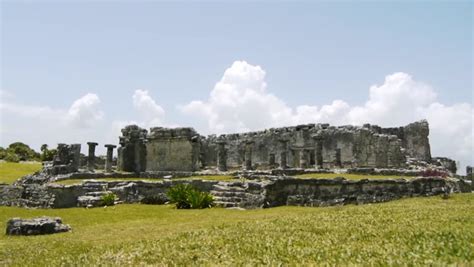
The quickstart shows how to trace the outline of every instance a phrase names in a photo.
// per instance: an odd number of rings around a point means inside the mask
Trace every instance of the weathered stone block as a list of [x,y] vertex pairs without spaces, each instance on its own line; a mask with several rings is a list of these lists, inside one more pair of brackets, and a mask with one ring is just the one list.
[[42,218],[24,219],[18,218],[14,218],[10,219],[7,223],[6,232],[7,235],[37,235],[50,234],[70,231],[71,227],[68,225],[62,223],[62,219],[58,217],[54,218],[48,217],[40,217]]

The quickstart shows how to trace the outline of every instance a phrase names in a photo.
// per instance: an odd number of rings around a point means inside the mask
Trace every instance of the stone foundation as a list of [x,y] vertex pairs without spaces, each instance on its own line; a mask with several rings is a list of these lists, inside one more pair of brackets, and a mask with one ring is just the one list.
[[[472,186],[469,181],[443,178],[418,178],[410,180],[401,179],[395,180],[370,180],[366,179],[357,181],[347,180],[343,178],[327,179],[302,179],[280,176],[261,176],[254,174],[251,181],[237,183],[244,189],[243,193],[262,196],[261,205],[247,201],[244,207],[272,207],[286,205],[319,206],[350,204],[361,204],[387,201],[406,197],[427,196],[457,192],[471,192]],[[169,180],[152,182],[146,181],[125,181],[109,182],[97,180],[87,181],[80,185],[60,185],[56,184],[16,186],[12,185],[0,185],[0,205],[49,208],[64,208],[82,206],[79,199],[86,196],[97,195],[109,191],[115,193],[123,203],[139,203],[156,202],[163,203],[167,201],[166,193],[169,188],[179,183],[188,183],[202,191],[209,192],[214,191],[217,184],[224,189],[227,183],[232,184],[237,182],[225,182],[198,180]],[[221,196],[226,194],[222,191]]]

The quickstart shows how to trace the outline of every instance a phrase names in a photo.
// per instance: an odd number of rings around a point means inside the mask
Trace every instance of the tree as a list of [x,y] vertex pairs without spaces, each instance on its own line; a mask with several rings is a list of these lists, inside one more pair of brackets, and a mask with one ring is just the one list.
[[43,144],[40,149],[41,149],[41,155],[40,157],[41,161],[51,161],[53,160],[55,155],[56,155],[57,151],[58,150],[54,149],[49,150],[47,144]]
[[[10,144],[8,148],[7,149],[7,155],[10,154],[14,154],[20,160],[36,160],[40,158],[40,154],[36,152],[27,145],[21,142],[17,142]],[[11,156],[10,155],[9,159],[16,159],[15,157]]]
[[4,159],[6,157],[7,153],[6,149],[2,147],[0,147],[0,159]]

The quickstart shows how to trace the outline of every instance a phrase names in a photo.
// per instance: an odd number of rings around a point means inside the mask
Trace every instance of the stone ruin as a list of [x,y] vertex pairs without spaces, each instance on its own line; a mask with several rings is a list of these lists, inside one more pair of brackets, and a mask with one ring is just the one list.
[[391,128],[384,128],[374,125],[367,124],[361,127],[351,126],[341,126],[337,127],[326,124],[311,124],[280,128],[274,128],[262,131],[246,133],[204,136],[200,135],[192,128],[151,128],[150,132],[135,125],[125,127],[122,131],[118,159],[118,170],[130,172],[186,171],[195,171],[207,168],[216,168],[221,171],[240,169],[248,170],[283,169],[289,168],[342,169],[361,167],[386,168],[405,168],[407,163],[407,157],[418,161],[431,162],[431,157],[429,139],[429,129],[428,122],[424,120],[403,127]]
[[6,230],[6,235],[40,235],[67,232],[71,230],[70,226],[62,223],[62,219],[58,217],[54,218],[48,217],[41,217],[37,218],[29,219],[14,218],[10,219],[7,223]]
[[[453,160],[441,157],[432,158],[428,136],[429,128],[427,121],[419,121],[403,127],[385,128],[368,124],[361,126],[331,126],[327,124],[311,124],[280,128],[274,128],[256,132],[203,136],[191,128],[172,128],[154,127],[148,131],[135,125],[126,126],[122,131],[118,149],[117,165],[114,169],[113,151],[116,145],[106,144],[107,152],[102,171],[97,171],[98,163],[95,151],[98,143],[88,142],[88,155],[81,160],[81,144],[59,144],[57,154],[52,162],[45,165],[42,171],[21,178],[12,185],[0,184],[0,205],[14,206],[62,208],[73,207],[86,207],[99,205],[104,194],[113,193],[117,195],[120,203],[163,203],[167,202],[166,190],[179,183],[189,183],[202,191],[209,192],[214,196],[217,204],[224,207],[248,208],[271,207],[285,205],[322,206],[381,202],[405,197],[438,195],[456,192],[472,192],[472,167],[467,167],[467,179],[447,178],[455,175],[456,165]],[[307,173],[335,173],[341,173],[412,176],[417,177],[412,179],[390,179],[374,180],[364,179],[352,181],[340,177],[333,179],[298,179],[290,176]],[[221,174],[235,176],[234,181],[186,180],[169,178]],[[124,178],[168,178],[160,181],[101,182],[99,178]],[[99,179],[78,185],[61,185],[50,182],[74,178],[87,179]],[[426,176],[425,171],[435,169]]]

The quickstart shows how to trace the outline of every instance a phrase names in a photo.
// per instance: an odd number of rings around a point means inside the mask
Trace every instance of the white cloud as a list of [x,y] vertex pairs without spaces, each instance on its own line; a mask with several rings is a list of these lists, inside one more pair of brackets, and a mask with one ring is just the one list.
[[135,91],[132,97],[133,101],[133,104],[135,108],[139,113],[145,125],[150,126],[161,126],[163,123],[165,112],[163,108],[154,101],[147,90],[135,90]]
[[134,91],[134,93],[132,96],[132,101],[134,109],[138,112],[139,116],[136,120],[116,120],[112,122],[111,128],[107,135],[107,140],[109,140],[117,142],[121,133],[121,129],[128,125],[137,125],[148,130],[152,127],[177,127],[180,125],[174,124],[169,124],[165,122],[165,112],[163,108],[152,98],[147,90],[141,90],[139,89]]
[[63,109],[55,109],[48,106],[40,106],[19,104],[10,101],[8,103],[1,99],[0,104],[0,111],[7,113],[14,114],[21,117],[38,119],[39,120],[54,120],[56,124],[60,123],[62,126],[81,128],[89,128],[94,126],[99,121],[103,119],[104,114],[100,107],[100,98],[95,94],[89,93],[74,101],[73,103],[67,111]]
[[100,132],[104,126],[100,123],[103,119],[104,113],[100,108],[100,100],[97,95],[89,93],[74,101],[69,108],[64,109],[47,106],[27,105],[14,102],[14,97],[8,93],[9,97],[8,102],[4,98],[0,98],[1,129],[1,143],[5,145],[17,141],[21,141],[26,143],[37,149],[42,144],[46,143],[53,147],[58,143],[63,142],[70,143],[77,142],[85,144],[88,141],[102,141],[102,136]]
[[78,99],[72,104],[67,113],[67,122],[72,125],[82,128],[94,126],[97,122],[103,119],[104,113],[100,109],[100,101],[99,97],[95,94],[89,93]]
[[200,131],[206,133],[226,133],[256,130],[272,127],[309,123],[328,122],[336,125],[345,124],[353,124],[360,125],[364,123],[378,124],[382,126],[402,126],[414,121],[425,119],[429,121],[431,130],[430,137],[433,156],[445,156],[460,160],[465,164],[472,163],[474,116],[473,104],[461,103],[450,106],[444,105],[438,102],[436,93],[432,87],[427,84],[415,80],[408,74],[400,72],[386,76],[382,85],[374,85],[370,87],[368,99],[363,106],[351,106],[343,100],[335,100],[331,104],[320,106],[302,105],[295,108],[289,107],[284,101],[267,91],[267,85],[265,81],[265,71],[259,66],[255,66],[243,61],[236,61],[224,73],[222,78],[214,87],[206,101],[198,100],[192,101],[186,105],[178,107],[183,113],[203,121],[205,125],[193,125]]
[[207,128],[205,132],[219,133],[238,132],[247,131],[291,123],[291,109],[282,101],[275,96],[266,92],[265,71],[259,66],[253,66],[244,61],[235,61],[231,67],[226,70],[223,76],[211,92],[209,98],[206,102],[200,101],[193,101],[186,105],[178,107],[180,110],[186,114],[199,117],[205,117],[207,120]]

